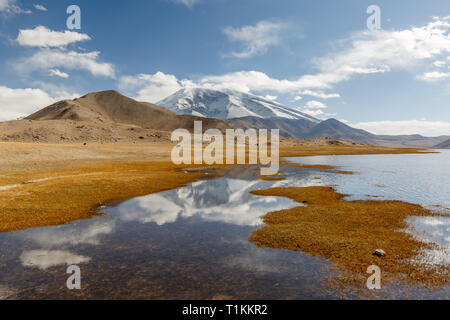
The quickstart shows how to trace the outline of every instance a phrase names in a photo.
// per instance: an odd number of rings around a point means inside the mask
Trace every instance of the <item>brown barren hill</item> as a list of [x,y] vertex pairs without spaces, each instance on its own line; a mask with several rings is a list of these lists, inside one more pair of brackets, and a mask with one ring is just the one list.
[[79,98],[72,100],[63,100],[49,106],[25,118],[25,120],[33,120],[37,121],[50,120],[61,120],[84,121],[100,123],[119,123],[139,126],[143,128],[164,131],[172,131],[176,129],[181,128],[192,130],[194,126],[194,121],[203,121],[203,129],[215,128],[222,130],[230,127],[226,123],[220,120],[196,117],[187,115],[179,115],[171,111],[153,104],[144,102],[140,102],[125,96],[113,90],[91,93]]

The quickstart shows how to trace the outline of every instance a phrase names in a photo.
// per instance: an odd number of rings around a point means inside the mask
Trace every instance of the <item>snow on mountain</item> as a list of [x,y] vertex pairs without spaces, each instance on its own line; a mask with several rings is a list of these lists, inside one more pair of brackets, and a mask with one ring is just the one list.
[[183,89],[164,99],[158,102],[157,105],[167,108],[180,114],[185,114],[210,118],[223,119],[230,119],[246,117],[271,118],[277,117],[296,120],[301,119],[305,119],[317,123],[321,121],[306,114],[270,100],[253,95],[233,90],[216,90],[197,88]]

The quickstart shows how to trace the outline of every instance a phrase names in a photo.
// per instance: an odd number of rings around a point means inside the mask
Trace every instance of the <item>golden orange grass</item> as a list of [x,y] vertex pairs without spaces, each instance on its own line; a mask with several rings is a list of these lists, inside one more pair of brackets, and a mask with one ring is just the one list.
[[298,145],[289,142],[280,144],[280,157],[300,157],[326,155],[360,155],[383,154],[402,154],[425,153],[434,153],[425,149],[413,148],[390,148],[366,145],[315,145],[309,146]]
[[166,162],[105,162],[71,168],[18,172],[14,172],[14,176],[17,181],[29,181],[33,179],[48,177],[52,180],[20,185],[18,188],[0,191],[0,232],[18,230],[32,227],[36,227],[65,224],[77,220],[91,217],[97,214],[96,208],[101,205],[113,200],[125,199],[176,188],[193,181],[201,174],[179,172],[178,167]]
[[286,178],[278,176],[260,176],[259,179],[266,181],[282,181],[286,180]]
[[[330,187],[308,187],[306,188],[277,188],[266,190],[252,191],[254,195],[287,197],[300,203],[306,203],[308,207],[301,207],[269,213],[264,219],[267,226],[253,232],[249,239],[260,246],[300,251],[325,258],[333,262],[345,276],[339,282],[348,285],[362,284],[363,279],[367,279],[366,270],[371,265],[377,265],[381,268],[385,281],[400,279],[415,284],[420,284],[433,287],[450,283],[449,268],[444,266],[429,268],[418,264],[414,264],[411,259],[417,256],[424,249],[431,248],[431,245],[420,242],[410,235],[399,230],[407,228],[406,218],[412,216],[429,216],[436,215],[420,206],[398,201],[342,201],[344,195],[337,193]],[[382,249],[387,252],[387,256],[379,258],[372,254],[377,249]]]

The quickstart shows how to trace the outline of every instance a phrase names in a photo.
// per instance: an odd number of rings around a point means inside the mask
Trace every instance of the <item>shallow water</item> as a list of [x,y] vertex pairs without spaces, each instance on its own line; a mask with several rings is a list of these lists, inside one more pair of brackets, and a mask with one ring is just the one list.
[[[282,167],[283,174],[288,179],[284,181],[258,181],[255,168],[236,168],[225,178],[198,181],[178,189],[129,200],[113,207],[105,208],[103,216],[62,226],[32,229],[16,232],[0,234],[0,299],[51,299],[55,298],[110,299],[202,299],[223,298],[246,299],[336,299],[344,296],[350,298],[448,298],[448,290],[433,291],[393,284],[376,293],[362,287],[344,292],[332,289],[327,284],[327,279],[335,272],[327,261],[298,252],[258,247],[248,241],[248,237],[253,230],[262,226],[261,217],[268,212],[300,205],[284,198],[255,196],[250,194],[251,190],[288,186],[307,186],[327,183],[354,176],[338,176],[322,170]],[[80,265],[82,277],[82,291],[71,291],[66,288],[66,269],[69,264]],[[348,169],[359,170],[356,166]]]
[[440,150],[439,153],[432,154],[388,155],[365,155],[343,156],[325,156],[294,158],[289,158],[290,162],[305,164],[321,164],[335,166],[343,170],[354,171],[355,175],[338,175],[330,173],[321,175],[323,184],[335,184],[339,192],[350,195],[347,199],[368,199],[372,196],[380,196],[385,200],[397,200],[424,205],[439,205],[450,209],[450,150]]
[[[298,158],[290,158],[290,162],[302,164],[320,164],[337,166],[339,169],[353,171],[355,175],[337,175],[323,170],[319,175],[318,185],[335,185],[338,192],[348,195],[346,200],[400,200],[421,205],[428,209],[450,215],[450,150],[439,150],[439,153],[431,154],[389,155],[326,156]],[[432,264],[450,264],[450,217],[415,217],[408,219],[411,228],[407,231],[423,241],[436,243],[441,246],[440,250],[427,251],[422,258],[425,262]]]

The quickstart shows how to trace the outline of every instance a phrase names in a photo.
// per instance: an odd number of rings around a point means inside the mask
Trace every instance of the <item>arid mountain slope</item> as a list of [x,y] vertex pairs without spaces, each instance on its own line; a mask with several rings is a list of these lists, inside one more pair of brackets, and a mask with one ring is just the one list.
[[118,123],[136,125],[148,129],[167,131],[172,131],[179,128],[184,128],[189,130],[193,129],[194,121],[201,120],[205,129],[212,128],[222,129],[230,128],[227,124],[220,120],[196,117],[187,115],[179,115],[167,109],[148,103],[140,102],[122,95],[116,91],[111,90],[87,94],[79,99],[61,101],[47,107],[29,116],[24,120],[33,120],[37,121],[50,120],[62,120],[85,121],[100,123]]
[[450,149],[450,139],[447,140],[434,146],[433,148],[436,149]]
[[40,121],[28,120],[17,120],[19,121],[0,122],[0,141],[9,142],[27,142],[77,144],[104,144],[143,144],[170,143],[170,132],[143,128],[139,126],[116,123],[111,122],[103,123],[84,121],[62,120],[44,120]]

